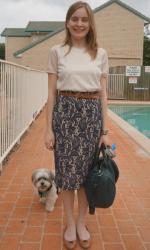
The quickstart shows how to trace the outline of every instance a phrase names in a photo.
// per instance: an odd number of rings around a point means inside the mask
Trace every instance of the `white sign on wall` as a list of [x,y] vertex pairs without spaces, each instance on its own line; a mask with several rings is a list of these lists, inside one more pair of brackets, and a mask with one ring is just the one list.
[[141,66],[126,66],[126,76],[140,76],[141,74]]
[[132,84],[137,84],[137,77],[133,76],[130,76],[129,79],[129,83]]

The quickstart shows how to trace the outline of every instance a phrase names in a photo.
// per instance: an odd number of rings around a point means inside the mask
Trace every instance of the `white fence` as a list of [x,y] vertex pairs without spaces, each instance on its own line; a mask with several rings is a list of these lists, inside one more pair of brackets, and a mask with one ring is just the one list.
[[18,142],[23,133],[27,130],[30,125],[45,104],[47,100],[48,88],[48,84],[47,73],[35,70],[8,62],[0,60],[0,165],[4,159],[10,151],[14,145]]
[[107,89],[108,95],[108,99],[124,99],[124,89],[125,85],[124,80],[124,74],[109,74],[108,77],[108,84]]

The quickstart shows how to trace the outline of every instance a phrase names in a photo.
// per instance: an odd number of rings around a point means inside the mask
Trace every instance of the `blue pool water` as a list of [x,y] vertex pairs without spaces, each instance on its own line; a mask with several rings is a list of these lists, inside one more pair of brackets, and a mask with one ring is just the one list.
[[111,110],[119,116],[126,121],[131,125],[141,132],[147,137],[150,138],[150,105],[148,106],[126,105],[109,105],[109,109]]

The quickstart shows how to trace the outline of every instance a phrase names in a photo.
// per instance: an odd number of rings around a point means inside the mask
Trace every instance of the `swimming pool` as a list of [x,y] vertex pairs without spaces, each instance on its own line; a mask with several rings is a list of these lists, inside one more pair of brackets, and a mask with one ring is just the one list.
[[149,106],[141,105],[117,105],[112,104],[110,105],[109,106],[110,111],[111,110],[138,130],[142,133],[147,137],[150,138],[150,104]]

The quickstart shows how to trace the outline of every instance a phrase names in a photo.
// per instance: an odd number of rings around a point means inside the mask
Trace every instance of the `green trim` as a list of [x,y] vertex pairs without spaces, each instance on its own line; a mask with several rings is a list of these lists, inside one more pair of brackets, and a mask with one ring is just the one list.
[[64,30],[64,28],[62,28],[56,31],[51,34],[46,35],[44,38],[42,38],[37,41],[33,42],[27,46],[20,50],[16,51],[13,55],[16,57],[18,55],[23,53],[28,50],[44,41],[60,32]]
[[51,33],[59,29],[64,27],[64,22],[62,21],[57,22],[47,21],[32,21],[34,22],[29,22],[26,28],[5,28],[1,34],[1,36],[16,37],[29,37],[33,34],[30,33]]
[[[150,18],[147,17],[142,14],[129,6],[122,2],[118,0],[111,0],[107,2],[99,7],[94,9],[94,13],[95,13],[112,4],[115,3],[126,9],[139,17],[143,19],[149,23],[150,23]],[[37,45],[53,36],[60,32],[64,30],[64,28],[62,28],[58,30],[45,36],[44,38],[40,39],[39,40],[34,42],[20,50],[17,51],[12,55],[16,56],[24,52]]]
[[31,32],[32,33],[39,33],[46,32],[47,33],[55,31],[51,29],[47,30],[49,29],[46,30],[44,28],[43,30],[39,29],[41,30],[36,29],[34,30],[26,30],[27,33]]
[[64,22],[62,21],[30,21],[27,26],[26,28],[26,32],[53,32],[57,30],[62,27],[64,27]]
[[[7,36],[6,34],[5,37],[31,37],[31,34],[25,35],[21,35],[14,34]],[[2,34],[1,36],[3,36]]]
[[3,32],[2,31],[1,36],[2,36],[6,37],[4,36],[13,37],[30,37],[31,35],[31,34],[29,31],[28,34],[25,30],[27,29],[21,28],[5,28]]

